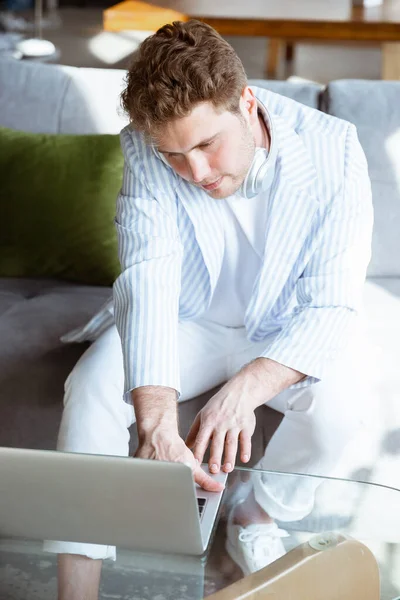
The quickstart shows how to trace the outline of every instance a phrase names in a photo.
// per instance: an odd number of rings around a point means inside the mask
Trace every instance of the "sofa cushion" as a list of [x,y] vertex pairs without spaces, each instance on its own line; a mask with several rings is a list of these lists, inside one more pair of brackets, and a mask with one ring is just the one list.
[[357,127],[359,138],[367,157],[372,185],[375,216],[373,243],[373,252],[368,274],[372,276],[391,277],[400,275],[400,157],[400,82],[343,80],[330,83],[324,93],[322,107],[330,114],[354,123]]
[[117,133],[128,124],[128,118],[121,109],[120,96],[125,84],[126,71],[117,69],[80,68],[70,67],[58,67],[63,69],[65,73],[69,78],[69,84],[66,90],[63,106],[60,117],[59,132],[64,133],[86,134],[93,133]]
[[400,416],[399,403],[400,371],[398,365],[400,353],[400,278],[369,278],[364,289],[364,303],[368,338],[372,345],[371,362],[364,365],[371,387],[371,395],[366,400],[367,409],[364,415],[367,426],[361,436],[356,437],[346,450],[345,467],[333,475],[371,481],[400,489],[400,470],[399,466],[400,448]]
[[[367,323],[368,336],[375,348],[375,356],[374,373],[382,387],[381,392],[388,390],[382,396],[389,400],[388,393],[392,396],[391,400],[397,407],[400,385],[400,370],[398,366],[400,353],[400,278],[370,278],[366,282],[364,290],[364,304]],[[397,409],[399,419],[398,424],[400,428],[400,413]],[[384,403],[380,408],[384,409]]]
[[111,288],[65,284],[52,280],[0,279],[0,445],[49,449],[55,447],[62,409],[63,383],[87,345],[63,345],[59,339],[64,332],[84,322],[99,308],[110,295]]
[[48,133],[58,133],[60,120],[65,95],[69,82],[69,77],[63,70],[38,63],[34,61],[17,61],[3,58],[0,62],[0,125],[27,131],[36,131]]
[[2,215],[0,222],[0,277],[54,277],[95,285],[111,285],[119,272],[116,234],[113,222],[116,197],[121,186],[123,167],[123,158],[118,135],[94,135],[86,136],[35,134],[0,128],[0,176],[2,183],[0,193],[0,208]]
[[34,132],[82,134],[99,133],[117,134],[128,123],[127,118],[120,109],[119,95],[124,85],[125,70],[113,69],[94,69],[45,64],[34,61],[18,61],[11,59],[0,59],[0,125],[15,129]]
[[248,84],[268,89],[273,92],[287,97],[313,108],[319,108],[320,96],[324,88],[322,85],[311,82],[300,81],[296,82],[292,81],[278,81],[260,80],[250,80]]

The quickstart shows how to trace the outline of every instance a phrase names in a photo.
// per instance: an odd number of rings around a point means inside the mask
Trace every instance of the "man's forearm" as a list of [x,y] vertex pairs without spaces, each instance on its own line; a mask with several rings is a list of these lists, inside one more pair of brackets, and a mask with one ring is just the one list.
[[259,357],[243,367],[235,377],[243,379],[248,383],[249,388],[249,392],[255,403],[255,407],[262,405],[292,385],[301,381],[308,376],[270,359],[262,357]]
[[166,427],[170,432],[178,431],[177,402],[177,393],[175,389],[161,386],[143,386],[132,390],[131,395],[136,417],[138,435],[140,439],[156,429]]

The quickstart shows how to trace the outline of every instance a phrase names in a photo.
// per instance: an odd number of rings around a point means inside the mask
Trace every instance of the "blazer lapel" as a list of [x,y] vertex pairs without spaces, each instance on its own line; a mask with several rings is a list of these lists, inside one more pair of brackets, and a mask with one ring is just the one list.
[[283,288],[291,276],[297,278],[299,274],[293,272],[295,264],[300,264],[299,258],[306,239],[309,234],[318,203],[315,191],[316,171],[308,152],[299,136],[281,117],[272,115],[278,140],[278,155],[275,175],[271,190],[267,217],[265,246],[263,264],[253,290],[252,296],[246,311],[245,323],[250,336],[256,331],[260,323],[271,311]]

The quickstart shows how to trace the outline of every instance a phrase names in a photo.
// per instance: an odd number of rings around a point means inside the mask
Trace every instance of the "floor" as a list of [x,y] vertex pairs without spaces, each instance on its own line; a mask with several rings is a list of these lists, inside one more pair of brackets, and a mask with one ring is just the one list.
[[[126,68],[129,63],[129,56],[150,32],[136,32],[107,33],[102,31],[102,8],[64,8],[60,10],[61,22],[59,27],[44,28],[44,37],[51,40],[60,50],[59,62],[63,64],[84,67]],[[298,44],[292,71],[293,76],[325,83],[333,79],[348,78],[380,79],[380,49],[376,47],[362,47],[331,45]],[[241,59],[250,78],[264,77],[264,72],[268,43],[265,38],[233,37],[226,38],[233,45]],[[282,68],[277,78],[287,78]]]

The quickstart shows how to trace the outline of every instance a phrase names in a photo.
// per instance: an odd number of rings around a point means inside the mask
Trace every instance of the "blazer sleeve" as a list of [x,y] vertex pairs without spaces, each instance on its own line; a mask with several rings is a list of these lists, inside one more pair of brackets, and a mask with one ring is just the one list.
[[366,271],[370,260],[373,219],[372,197],[367,162],[354,126],[349,124],[345,144],[343,185],[326,208],[322,217],[320,242],[298,281],[296,289],[297,303],[287,323],[262,355],[307,375],[306,379],[291,387],[303,387],[323,379],[331,363],[336,359],[347,344],[361,307]]
[[173,388],[180,392],[178,349],[178,320],[182,251],[175,213],[175,203],[168,194],[156,193],[146,183],[142,157],[143,147],[126,128],[121,133],[121,143],[125,160],[122,188],[118,197],[115,222],[117,233],[121,274],[114,283],[113,290],[116,325],[121,339],[123,356],[125,380],[125,401],[131,403],[130,390],[147,385],[159,385]]

